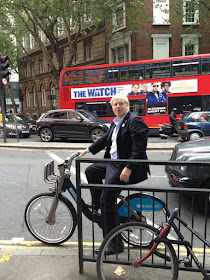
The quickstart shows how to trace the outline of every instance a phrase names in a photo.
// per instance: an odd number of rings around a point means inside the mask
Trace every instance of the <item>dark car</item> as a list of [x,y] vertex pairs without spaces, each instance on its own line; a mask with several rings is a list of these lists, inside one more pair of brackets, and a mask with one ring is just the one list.
[[5,124],[7,137],[14,136],[16,137],[18,132],[18,136],[21,137],[29,137],[31,133],[30,132],[30,128],[28,124],[29,123],[24,122],[20,117],[14,114],[9,114],[5,116]]
[[184,114],[180,120],[179,120],[177,128],[178,136],[182,138],[184,140],[196,140],[202,137],[206,136],[210,136],[210,112],[208,111],[199,111],[201,112],[196,112],[188,113]]
[[[177,161],[183,161],[183,165],[166,165],[165,169],[169,182],[172,187],[197,188],[210,188],[210,137],[205,137],[198,140],[177,144],[174,148],[170,160]],[[192,166],[194,165],[188,166],[184,165],[184,162],[188,162],[190,161],[200,161],[209,162],[209,166]],[[203,200],[202,202],[203,196],[201,196],[199,200],[202,206]]]
[[17,116],[19,116],[23,121],[28,123],[29,125],[31,134],[35,134],[36,130],[36,121],[30,116],[22,113],[18,113]]
[[55,138],[60,138],[64,140],[69,138],[70,139],[89,139],[95,142],[99,138],[103,136],[110,126],[111,121],[105,120],[100,119],[95,116],[89,112],[84,110],[61,109],[59,110],[52,110],[42,114],[40,118],[36,122],[37,128],[37,132],[40,137],[42,141],[47,142],[51,141]]

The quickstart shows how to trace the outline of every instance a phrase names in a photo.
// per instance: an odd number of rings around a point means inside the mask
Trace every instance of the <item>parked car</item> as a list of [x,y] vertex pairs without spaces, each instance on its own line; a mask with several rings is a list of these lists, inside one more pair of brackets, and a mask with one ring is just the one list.
[[6,134],[7,137],[14,136],[16,137],[18,132],[18,136],[21,137],[29,137],[30,135],[30,128],[27,122],[26,124],[21,118],[16,115],[12,114],[9,114],[5,116],[5,120]]
[[20,113],[18,113],[17,116],[19,116],[23,121],[28,123],[29,125],[31,134],[35,134],[36,130],[36,121],[30,116],[26,114]]
[[[205,137],[198,140],[177,144],[174,148],[170,160],[177,161],[183,161],[183,163],[187,161],[200,161],[209,162],[209,166],[200,165],[200,166],[193,166],[179,165],[166,165],[165,169],[169,182],[172,187],[195,188],[210,188],[210,137]],[[204,206],[204,196],[200,195],[198,199],[200,206]]]
[[182,138],[184,140],[196,140],[202,137],[206,136],[210,136],[210,112],[208,111],[201,111],[199,112],[195,112],[189,113],[189,112],[183,115],[181,119],[179,120],[177,128],[178,136]]
[[100,119],[89,112],[84,110],[76,109],[75,110],[71,109],[61,109],[57,110],[52,110],[42,114],[40,118],[36,122],[37,128],[37,132],[40,137],[42,141],[47,142],[51,141],[55,138],[68,139],[68,138],[73,139],[89,139],[95,142],[99,138],[103,136],[110,126],[111,121],[105,120]]

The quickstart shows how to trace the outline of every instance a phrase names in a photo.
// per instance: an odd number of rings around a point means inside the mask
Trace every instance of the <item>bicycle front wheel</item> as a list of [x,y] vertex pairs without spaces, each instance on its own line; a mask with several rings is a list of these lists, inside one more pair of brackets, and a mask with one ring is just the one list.
[[76,224],[76,212],[73,206],[69,200],[62,196],[59,197],[57,206],[55,214],[55,222],[51,224],[46,222],[48,215],[54,199],[55,193],[44,193],[36,196],[31,199],[27,205],[25,211],[25,222],[28,229],[33,236],[38,240],[45,243],[50,244],[59,244],[64,242],[70,238],[73,234],[75,230]]
[[[128,236],[131,234],[135,234],[139,239],[149,237],[150,240],[155,238],[158,234],[156,228],[146,224],[142,223],[131,222],[119,226],[110,232],[101,244],[97,260],[97,274],[99,280],[113,280],[117,279],[132,280],[161,280],[165,279],[170,280],[178,280],[178,261],[174,250],[172,244],[160,243],[155,252],[138,267],[134,265],[135,261],[144,257],[149,252],[150,248],[140,247],[134,247],[128,241],[128,244],[124,245],[124,252],[118,248],[122,248],[122,240],[119,236],[124,232],[128,232]],[[111,255],[106,255],[106,249],[109,245],[117,252]]]

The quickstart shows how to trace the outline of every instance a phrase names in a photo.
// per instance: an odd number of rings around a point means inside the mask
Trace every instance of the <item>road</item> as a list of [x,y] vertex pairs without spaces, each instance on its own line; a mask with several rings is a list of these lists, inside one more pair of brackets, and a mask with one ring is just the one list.
[[[26,228],[24,222],[24,210],[27,203],[31,197],[39,193],[46,192],[50,186],[43,181],[43,169],[46,162],[50,160],[49,155],[42,150],[20,150],[8,149],[6,150],[0,149],[0,156],[2,163],[0,171],[1,181],[0,190],[1,188],[0,207],[1,214],[0,233],[0,240],[16,240],[17,238],[21,240],[31,241],[35,240],[30,234]],[[174,193],[169,194],[167,199],[164,193],[157,193],[155,194],[165,201],[167,200],[171,211],[178,206],[181,200],[182,214],[187,222],[191,223],[191,200],[185,197],[181,198],[178,194]],[[153,186],[161,188],[165,188],[169,186],[164,170],[164,166],[151,166],[151,177],[141,184],[144,186]],[[171,151],[148,151],[148,158],[151,160],[168,160],[170,157]],[[83,218],[84,240],[91,240],[91,227],[90,222],[85,218]],[[195,213],[194,227],[202,230],[203,218],[200,213]],[[67,157],[71,154],[72,150],[63,150],[61,151],[56,151],[56,154],[63,158]],[[89,190],[82,193],[87,203],[91,201]],[[96,226],[95,229],[96,234],[101,240],[101,231]],[[77,241],[77,234],[74,234],[70,241]],[[83,164],[81,170],[83,174],[87,165]],[[75,183],[75,174],[73,169],[72,181]],[[103,153],[99,153],[97,157],[102,158]],[[94,156],[88,155],[90,157]]]

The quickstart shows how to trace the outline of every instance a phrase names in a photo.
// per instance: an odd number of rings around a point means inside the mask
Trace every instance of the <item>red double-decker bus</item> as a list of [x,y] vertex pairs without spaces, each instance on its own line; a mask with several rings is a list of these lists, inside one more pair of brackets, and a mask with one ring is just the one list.
[[156,134],[158,130],[158,125],[161,123],[169,122],[169,118],[172,108],[176,107],[179,115],[187,111],[200,110],[210,110],[210,54],[203,54],[194,56],[180,57],[176,57],[164,59],[138,61],[113,64],[107,64],[91,66],[66,68],[62,70],[60,77],[60,109],[68,108],[73,109],[84,109],[95,114],[100,118],[107,119],[113,119],[114,116],[110,104],[111,97],[116,94],[121,94],[129,97],[130,103],[130,110],[143,118],[150,129],[150,134]]

